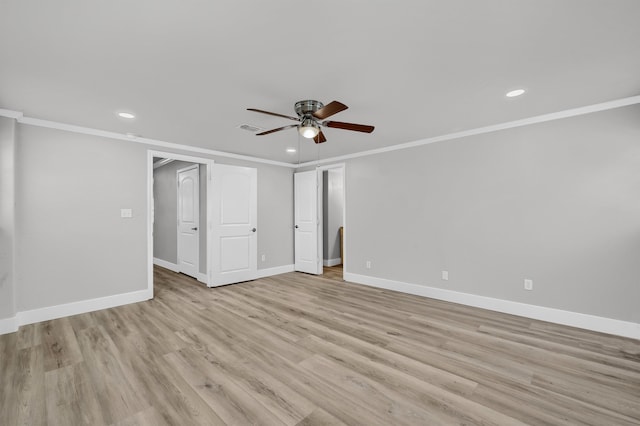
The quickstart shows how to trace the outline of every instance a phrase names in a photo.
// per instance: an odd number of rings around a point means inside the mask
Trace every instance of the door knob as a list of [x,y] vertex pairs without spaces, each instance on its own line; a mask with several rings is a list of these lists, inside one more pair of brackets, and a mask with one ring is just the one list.
[[196,231],[198,228],[197,227],[194,227],[190,229]]
[[254,228],[256,227],[252,228],[252,232],[256,232],[256,228]]
[[295,225],[295,228],[297,229],[300,227],[297,225]]

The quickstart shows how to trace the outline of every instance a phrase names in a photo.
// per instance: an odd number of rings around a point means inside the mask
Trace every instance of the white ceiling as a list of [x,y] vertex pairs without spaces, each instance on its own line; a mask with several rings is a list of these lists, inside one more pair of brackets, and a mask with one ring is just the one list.
[[[295,163],[299,154],[287,154],[284,148],[301,146],[301,161],[338,156],[640,94],[640,1],[636,0],[445,0],[437,1],[415,0],[325,0],[320,2],[245,0],[209,1],[105,0],[0,0],[0,107],[23,112],[26,116],[206,148]],[[269,130],[292,122],[247,111],[248,106],[295,116],[292,104],[301,99],[338,100],[351,107],[331,119],[377,126],[372,135],[326,128],[327,142],[318,147],[291,130],[260,137],[236,127],[244,122]],[[508,99],[504,95],[508,90],[521,87],[529,90],[523,97]],[[131,122],[116,117],[115,111],[133,111],[138,117]]]

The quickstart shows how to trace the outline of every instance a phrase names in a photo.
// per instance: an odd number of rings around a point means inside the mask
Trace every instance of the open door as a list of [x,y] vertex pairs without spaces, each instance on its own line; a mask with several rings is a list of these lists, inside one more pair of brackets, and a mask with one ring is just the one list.
[[196,164],[177,171],[177,196],[178,202],[177,211],[178,215],[177,232],[177,258],[179,271],[192,277],[197,278],[199,270],[199,166]]
[[318,204],[318,197],[321,192],[318,187],[318,172],[314,169],[313,171],[294,173],[294,193],[295,205],[294,209],[295,255],[295,270],[317,275],[322,274],[323,269],[322,264],[322,239],[318,237],[321,235],[319,231],[321,224],[319,220]]
[[217,286],[251,280],[256,278],[257,272],[257,170],[254,168],[214,164],[212,178],[212,228],[213,246],[212,279],[211,286]]

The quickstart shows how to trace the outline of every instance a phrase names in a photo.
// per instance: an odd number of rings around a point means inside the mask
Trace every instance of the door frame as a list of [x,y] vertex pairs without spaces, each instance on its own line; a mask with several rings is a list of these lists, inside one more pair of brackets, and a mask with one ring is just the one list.
[[[176,170],[176,191],[177,197],[176,197],[178,212],[178,220],[176,224],[177,244],[176,250],[177,252],[177,262],[179,270],[181,265],[180,256],[180,245],[179,241],[180,237],[180,205],[181,207],[180,198],[180,173],[195,169],[197,170],[198,184],[198,191],[200,191],[200,163],[195,163],[180,169]],[[198,229],[196,241],[197,240],[196,272],[196,276],[194,278],[198,279],[201,274],[200,271],[200,230]],[[197,227],[200,228],[200,198],[198,193],[198,222]],[[209,284],[208,275],[205,280],[205,284]],[[207,258],[209,253],[207,250]]]
[[206,284],[209,288],[212,281],[211,255],[213,246],[213,240],[211,231],[212,217],[212,190],[211,179],[214,160],[206,158],[148,149],[147,152],[147,278],[147,296],[151,299],[154,293],[153,256],[154,238],[153,240],[154,206],[153,190],[154,186],[153,171],[153,158],[158,157],[175,160],[183,161],[205,165],[206,169],[207,196],[206,217],[207,236],[206,241],[207,252],[206,261]]
[[346,171],[346,163],[337,163],[333,164],[315,167],[318,175],[318,180],[319,204],[318,208],[319,224],[319,237],[322,245],[320,255],[323,261],[324,239],[324,201],[322,196],[324,188],[323,187],[323,172],[332,169],[342,169],[343,199],[343,209],[342,213],[343,217],[343,225],[344,229],[343,238],[343,278],[346,270],[348,255],[347,247],[348,231],[346,218],[347,200]]

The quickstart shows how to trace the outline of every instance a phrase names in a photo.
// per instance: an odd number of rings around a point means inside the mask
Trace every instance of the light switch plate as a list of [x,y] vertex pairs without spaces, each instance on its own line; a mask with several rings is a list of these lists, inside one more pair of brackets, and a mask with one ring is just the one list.
[[122,209],[120,210],[121,214],[121,218],[131,218],[133,217],[132,213],[132,209]]

